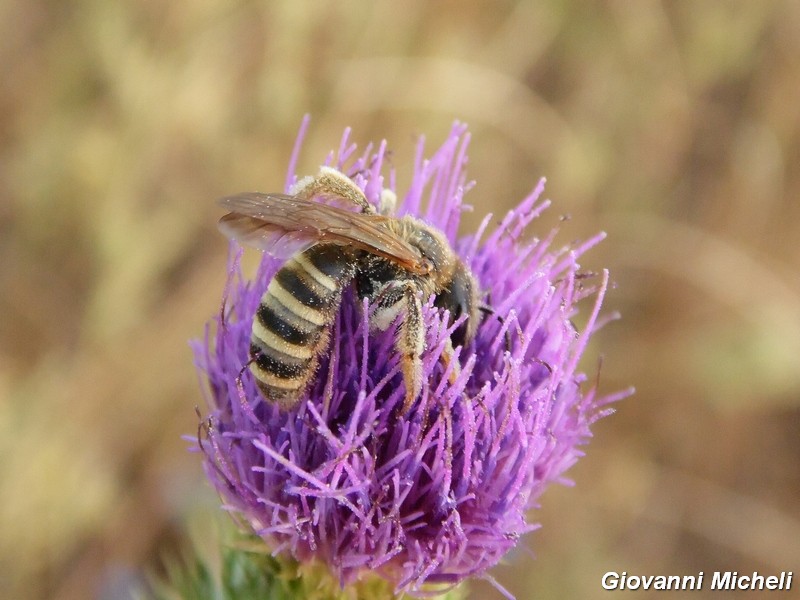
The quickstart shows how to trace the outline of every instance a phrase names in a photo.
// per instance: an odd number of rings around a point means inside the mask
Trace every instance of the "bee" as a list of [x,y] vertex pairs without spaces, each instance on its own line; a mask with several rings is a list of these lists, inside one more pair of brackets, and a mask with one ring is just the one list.
[[[218,221],[220,230],[233,239],[288,260],[273,277],[262,297],[252,325],[249,368],[264,398],[285,410],[295,408],[315,374],[321,357],[328,348],[332,327],[346,287],[353,284],[359,297],[370,300],[370,329],[384,331],[399,321],[393,347],[401,358],[405,395],[401,415],[408,412],[422,389],[422,356],[425,349],[425,330],[421,304],[433,294],[436,307],[448,310],[453,321],[466,314],[466,319],[453,331],[442,358],[446,365],[452,360],[453,346],[464,345],[474,338],[479,321],[479,288],[475,277],[457,255],[442,232],[411,216],[392,217],[396,196],[389,190],[382,191],[380,212],[368,200],[356,183],[342,172],[324,165],[316,176],[303,178],[287,193],[246,193],[225,197],[218,202],[229,212]],[[450,375],[457,374],[457,362]]]

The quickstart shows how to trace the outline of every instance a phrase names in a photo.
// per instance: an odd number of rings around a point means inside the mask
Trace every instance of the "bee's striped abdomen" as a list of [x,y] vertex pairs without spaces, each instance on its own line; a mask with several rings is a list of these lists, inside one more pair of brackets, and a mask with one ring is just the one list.
[[291,258],[275,275],[263,296],[253,323],[250,352],[252,359],[250,369],[265,397],[285,408],[292,408],[315,373],[320,355],[327,347],[330,328],[341,301],[342,289],[354,275],[352,251],[344,247],[332,245],[317,245]]

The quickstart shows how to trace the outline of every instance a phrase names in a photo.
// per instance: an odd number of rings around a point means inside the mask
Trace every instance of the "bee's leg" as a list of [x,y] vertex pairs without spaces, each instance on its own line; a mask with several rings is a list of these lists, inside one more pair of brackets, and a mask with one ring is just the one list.
[[454,354],[454,350],[451,339],[448,337],[445,341],[444,347],[441,356],[440,354],[440,359],[446,371],[449,366],[452,362],[453,367],[448,378],[448,382],[453,385],[460,374],[460,365],[457,360],[453,360]]
[[400,353],[406,393],[403,406],[400,415],[405,415],[421,392],[422,384],[422,362],[421,358],[425,344],[425,333],[421,302],[416,292],[416,287],[408,281],[403,287],[406,309],[405,317],[401,322],[395,344],[396,349]]
[[314,177],[307,176],[297,181],[289,191],[290,195],[297,196],[304,199],[310,199],[316,196],[323,196],[341,198],[348,200],[361,208],[362,212],[371,214],[376,212],[374,207],[369,203],[362,190],[346,175],[334,168],[322,165],[318,174]]
[[395,340],[395,349],[401,357],[401,363],[406,392],[403,406],[400,415],[405,415],[409,410],[420,393],[422,386],[422,355],[425,343],[425,334],[421,303],[417,293],[417,287],[410,281],[394,281],[384,286],[375,296],[380,306],[372,318],[372,326],[385,331],[399,316],[401,319]]

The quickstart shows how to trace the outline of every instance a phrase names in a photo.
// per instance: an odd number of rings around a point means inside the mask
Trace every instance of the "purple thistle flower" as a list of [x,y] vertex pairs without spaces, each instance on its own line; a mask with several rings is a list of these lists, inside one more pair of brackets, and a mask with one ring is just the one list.
[[[586,377],[575,368],[591,334],[600,327],[599,311],[608,280],[607,272],[596,278],[582,276],[576,259],[604,237],[602,233],[581,244],[553,250],[554,231],[542,239],[524,240],[527,225],[550,205],[540,199],[544,180],[487,236],[491,216],[486,216],[476,234],[457,237],[463,195],[469,188],[464,172],[469,138],[464,125],[456,123],[444,144],[428,159],[423,159],[424,141],[419,142],[412,182],[399,203],[397,214],[413,214],[441,230],[476,277],[495,314],[485,315],[472,342],[454,352],[461,371],[452,378],[442,357],[449,335],[458,325],[423,298],[426,329],[422,392],[409,413],[399,416],[405,393],[399,358],[393,347],[394,331],[370,332],[368,304],[347,288],[337,315],[330,346],[302,403],[288,412],[264,401],[246,367],[253,318],[262,294],[283,262],[266,254],[253,281],[240,272],[241,248],[233,242],[222,312],[207,328],[205,339],[194,346],[198,368],[208,380],[211,410],[202,443],[206,473],[230,510],[278,553],[287,553],[301,562],[315,559],[328,565],[344,586],[371,570],[392,583],[397,593],[435,594],[472,576],[484,576],[534,525],[525,516],[549,482],[567,483],[562,475],[582,454],[579,447],[589,440],[591,424],[611,410],[603,407],[625,394],[597,398],[594,389],[580,390]],[[376,206],[384,187],[396,189],[393,171],[384,179],[386,143],[357,157],[346,130],[338,151],[325,162],[350,175]],[[571,324],[580,300],[590,298],[591,314],[580,332]],[[287,191],[296,178],[294,170],[306,120],[290,163]]]

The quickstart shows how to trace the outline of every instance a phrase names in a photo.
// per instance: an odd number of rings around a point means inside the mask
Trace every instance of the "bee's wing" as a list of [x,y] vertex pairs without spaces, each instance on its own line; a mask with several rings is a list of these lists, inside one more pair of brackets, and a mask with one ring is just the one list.
[[287,258],[312,246],[316,241],[312,230],[309,226],[303,227],[297,218],[292,226],[291,203],[295,201],[293,197],[280,194],[245,193],[220,199],[219,204],[230,212],[219,220],[218,227],[223,234],[244,244],[266,251],[279,258]]
[[222,198],[218,203],[230,212],[219,220],[219,229],[230,237],[279,257],[288,257],[317,243],[322,242],[353,246],[393,261],[410,270],[421,273],[426,272],[428,266],[424,265],[419,250],[391,232],[386,225],[392,219],[381,215],[358,213],[321,203],[282,194],[247,193]]

